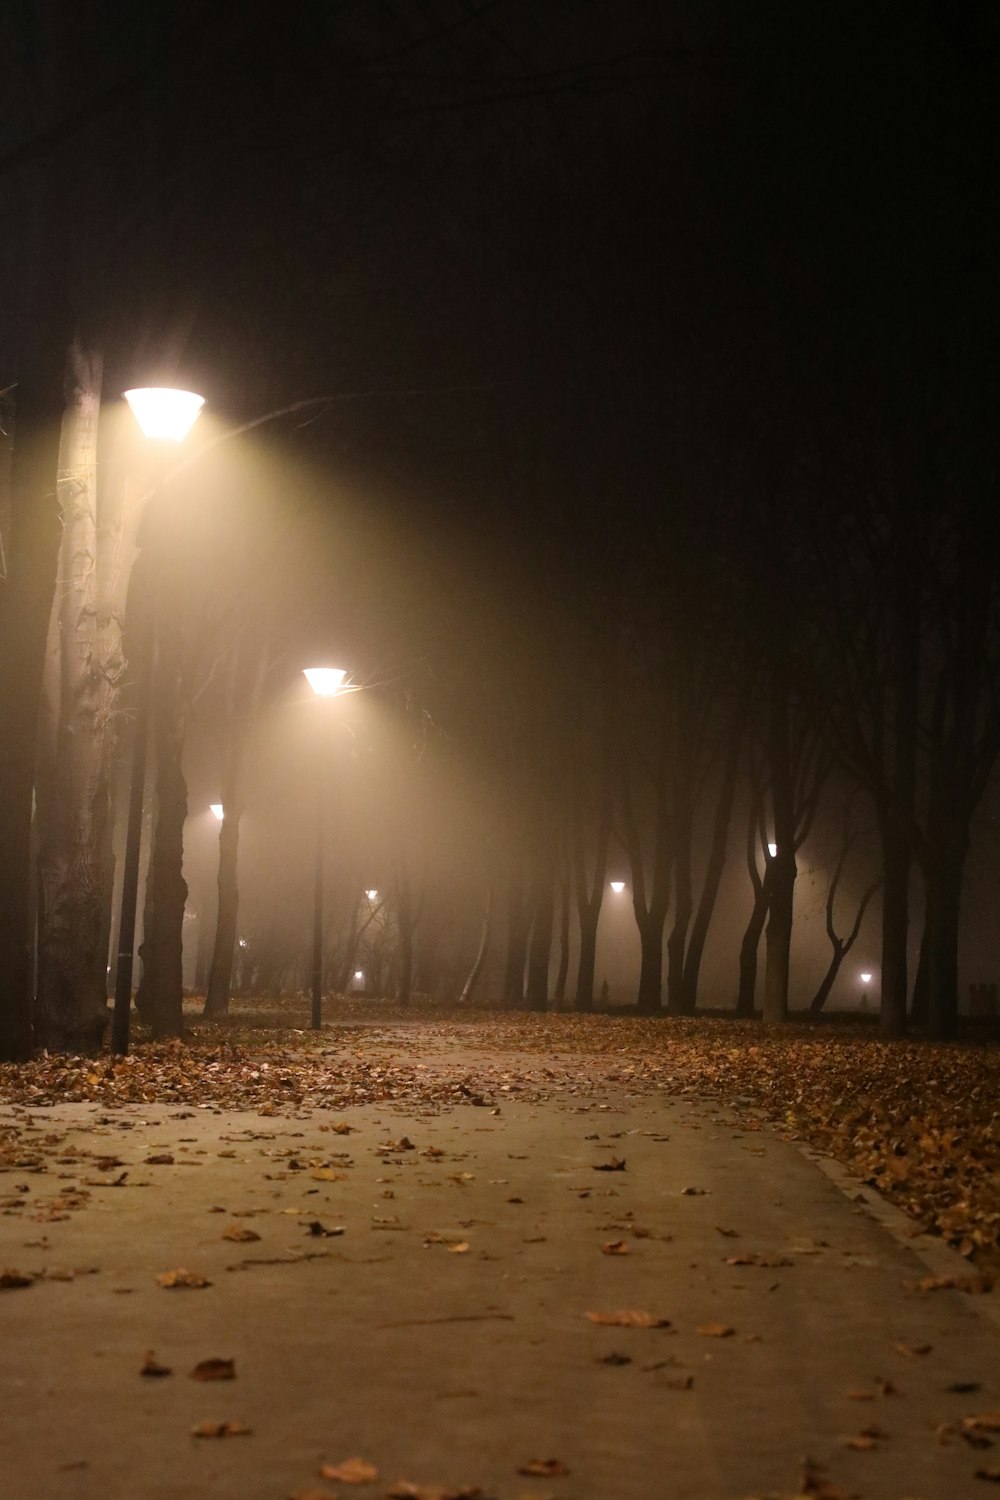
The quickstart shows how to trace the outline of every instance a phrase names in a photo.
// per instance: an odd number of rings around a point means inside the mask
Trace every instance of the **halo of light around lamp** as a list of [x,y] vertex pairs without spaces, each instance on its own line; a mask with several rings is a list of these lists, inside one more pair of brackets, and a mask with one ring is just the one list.
[[205,403],[203,397],[193,392],[156,387],[131,389],[123,393],[143,434],[146,438],[180,443],[187,436]]
[[222,821],[224,817],[224,806],[220,803],[210,804],[210,810],[217,820]]
[[865,984],[870,983],[873,977],[872,973],[867,972],[860,974],[861,983]]
[[618,880],[612,880],[609,884],[613,893],[620,894],[625,890],[625,882]]
[[330,697],[335,696],[340,690],[347,675],[346,670],[330,667],[315,667],[302,670],[314,693],[319,696]]

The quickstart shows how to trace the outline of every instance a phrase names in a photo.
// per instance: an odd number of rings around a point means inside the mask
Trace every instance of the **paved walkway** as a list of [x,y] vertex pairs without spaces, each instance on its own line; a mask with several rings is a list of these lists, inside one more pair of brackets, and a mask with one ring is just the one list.
[[[878,1500],[949,1500],[993,1491],[976,1473],[1000,1468],[1000,1331],[976,1309],[987,1298],[903,1289],[928,1273],[916,1256],[794,1146],[767,1133],[746,1133],[721,1106],[649,1095],[591,1100],[565,1093],[539,1103],[489,1100],[439,1113],[396,1106],[364,1107],[339,1117],[310,1109],[290,1118],[149,1106],[110,1114],[82,1104],[32,1111],[22,1164],[0,1178],[0,1264],[34,1277],[31,1286],[0,1291],[3,1500],[281,1500],[296,1496],[385,1496],[402,1479],[419,1495],[476,1492],[503,1500],[725,1500],[802,1493],[804,1459],[812,1461],[806,1493]],[[354,1456],[376,1467],[379,1478],[361,1487],[319,1472]],[[200,1381],[189,1372],[208,1359],[234,1360],[235,1379]],[[251,1433],[196,1438],[202,1423],[243,1423]],[[156,1278],[185,1269],[211,1285],[162,1287]],[[171,1375],[141,1375],[147,1350]],[[0,1123],[26,1125],[26,1112],[4,1108]],[[992,1412],[994,1428],[970,1425],[962,1420]]]

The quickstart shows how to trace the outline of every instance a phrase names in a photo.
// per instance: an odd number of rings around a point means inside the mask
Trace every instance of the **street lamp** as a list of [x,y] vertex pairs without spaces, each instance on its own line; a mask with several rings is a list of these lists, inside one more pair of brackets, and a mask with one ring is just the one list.
[[[322,753],[319,758],[317,774],[317,830],[314,878],[314,906],[312,979],[311,1029],[320,1029],[322,1025],[324,853],[325,831],[325,780]],[[315,695],[321,698],[331,699],[343,690],[347,673],[343,669],[322,666],[304,669],[303,673]]]
[[210,804],[210,810],[216,819],[221,822],[224,818],[224,806],[220,803]]
[[625,882],[621,880],[612,880],[609,884],[612,892],[617,895],[622,894],[625,888]]
[[[136,665],[136,706],[127,820],[112,1031],[112,1052],[123,1056],[128,1052],[143,805],[155,623],[155,601],[152,589],[144,602],[144,619],[133,622],[136,650],[129,653]],[[163,388],[142,388],[123,393],[146,439],[181,442],[194,424],[204,404],[204,398],[194,393]]]
[[365,894],[368,901],[373,904],[378,900],[379,894],[378,889],[366,889]]
[[861,1001],[861,1009],[868,1010],[868,997],[867,986],[871,983],[873,976],[871,972],[863,972],[859,976],[863,986]]
[[769,842],[767,845],[767,850],[769,855],[772,859],[777,857],[778,849],[777,842]]

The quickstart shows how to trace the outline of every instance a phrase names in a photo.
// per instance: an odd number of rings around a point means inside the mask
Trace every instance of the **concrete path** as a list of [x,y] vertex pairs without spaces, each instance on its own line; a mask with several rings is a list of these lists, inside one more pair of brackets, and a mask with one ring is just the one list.
[[[417,1496],[476,1493],[504,1500],[732,1500],[763,1495],[856,1495],[865,1500],[947,1500],[997,1492],[975,1472],[1000,1469],[1000,1333],[971,1295],[903,1289],[928,1273],[917,1257],[793,1145],[765,1132],[747,1133],[722,1106],[647,1094],[586,1098],[558,1089],[552,1099],[521,1103],[492,1093],[484,1104],[440,1112],[401,1105],[275,1117],[151,1106],[107,1114],[91,1105],[0,1111],[0,1126],[19,1126],[22,1152],[0,1181],[0,1264],[34,1278],[30,1286],[0,1291],[2,1500],[278,1500],[325,1495],[384,1496],[402,1479]],[[362,1486],[319,1475],[354,1456],[377,1467],[378,1479]],[[205,1359],[233,1359],[236,1378],[201,1382],[189,1373]],[[206,1287],[162,1287],[156,1278],[183,1269],[208,1279]],[[194,1437],[201,1423],[244,1423],[250,1434]],[[616,1326],[620,1313],[645,1315],[660,1326]],[[172,1375],[141,1375],[147,1350]],[[995,1427],[965,1423],[989,1412]],[[428,1066],[447,1067],[438,1047]]]

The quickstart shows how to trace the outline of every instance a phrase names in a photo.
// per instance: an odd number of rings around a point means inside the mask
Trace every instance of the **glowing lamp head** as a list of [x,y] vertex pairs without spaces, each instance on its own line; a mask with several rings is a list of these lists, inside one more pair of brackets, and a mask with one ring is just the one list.
[[144,436],[149,439],[179,443],[185,438],[197,419],[204,404],[204,398],[196,393],[168,388],[137,388],[125,392],[124,396]]
[[369,889],[364,892],[369,902],[373,902],[377,901],[379,894],[378,889]]
[[623,893],[625,886],[625,882],[620,880],[612,880],[610,883],[610,890],[617,895]]
[[871,982],[873,976],[870,972],[860,973],[860,979],[862,983],[866,985]]
[[312,667],[304,670],[304,674],[313,691],[317,696],[326,697],[332,697],[337,695],[344,684],[347,674],[345,670],[331,667]]
[[364,979],[364,974],[362,970],[354,970],[354,978],[356,981],[360,981]]
[[778,850],[776,842],[769,842],[767,846],[768,853],[771,858],[776,858]]
[[222,821],[224,817],[224,806],[220,803],[210,804],[210,811],[218,821]]

